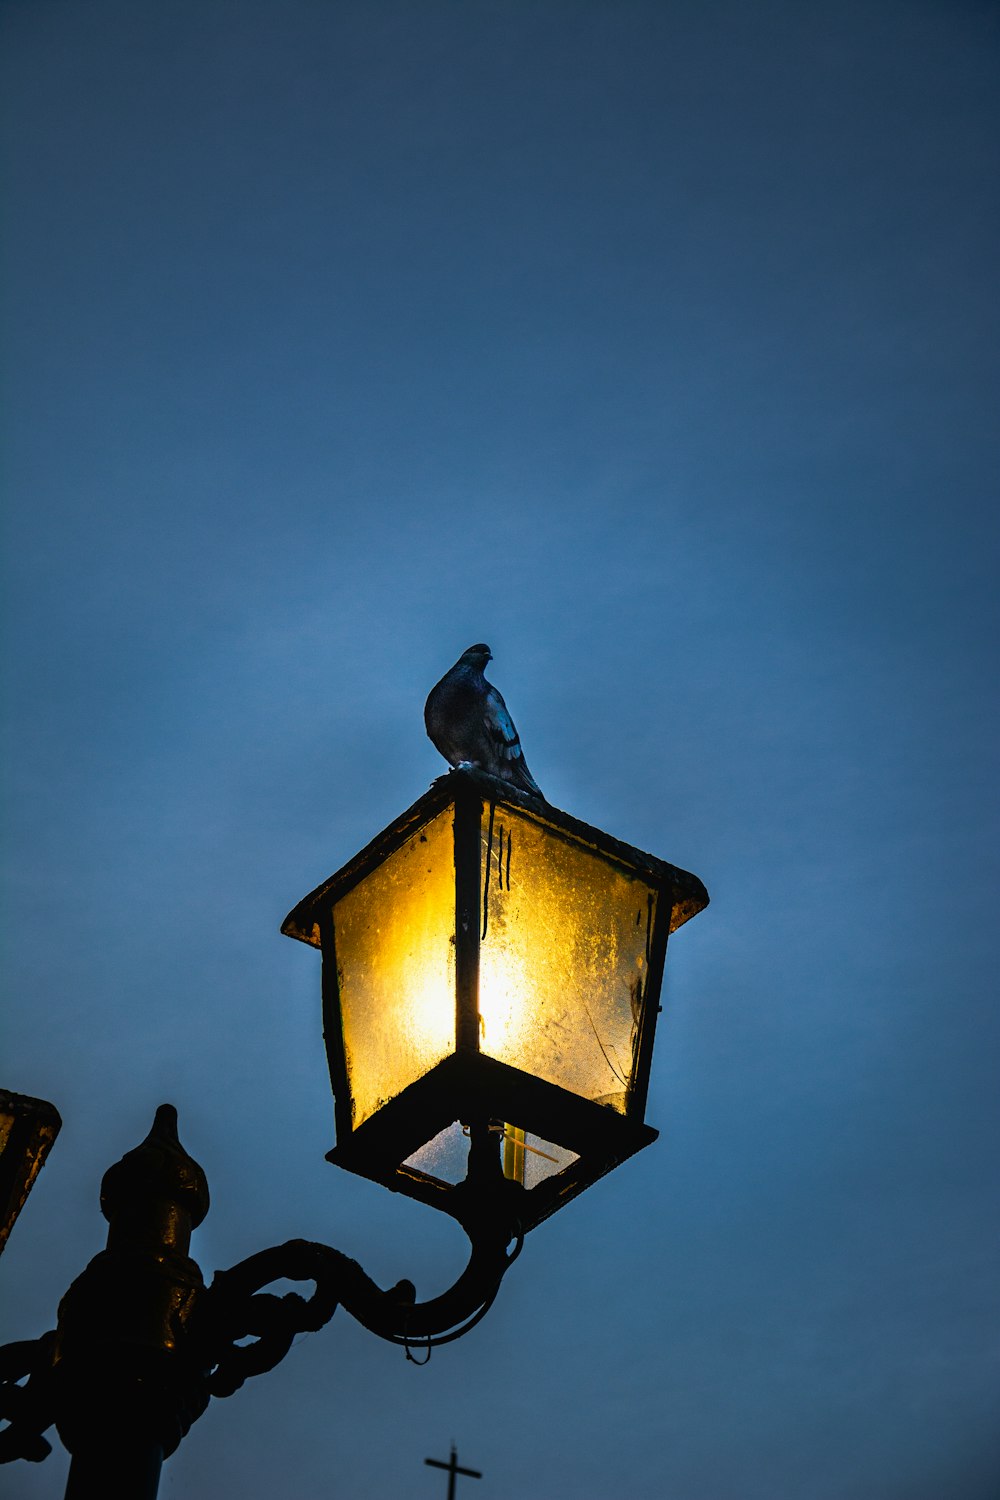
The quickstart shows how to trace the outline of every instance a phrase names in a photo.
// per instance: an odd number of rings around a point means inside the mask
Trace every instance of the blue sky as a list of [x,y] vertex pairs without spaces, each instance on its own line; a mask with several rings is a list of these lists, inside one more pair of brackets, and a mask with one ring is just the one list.
[[[0,1266],[9,1340],[49,1328],[61,1292],[103,1242],[99,1178],[170,1099],[214,1195],[193,1250],[207,1273],[294,1235],[335,1243],[386,1285],[405,1275],[431,1296],[462,1268],[455,1226],[325,1163],[333,1138],[315,954],[277,935],[288,909],[409,804],[444,767],[422,732],[425,692],[467,644],[486,639],[533,771],[554,804],[702,876],[713,903],[672,945],[648,1112],[662,1139],[534,1232],[486,1322],[419,1372],[340,1314],[270,1375],[211,1408],[164,1470],[163,1495],[440,1495],[445,1477],[422,1464],[456,1440],[473,1495],[700,1500],[993,1500],[997,1492],[997,1076],[1000,1030],[995,994],[997,435],[997,9],[986,3],[558,3],[6,2],[3,7],[4,291],[5,1086],[55,1101],[65,1127]],[[59,1495],[66,1458],[4,1472],[13,1500]]]

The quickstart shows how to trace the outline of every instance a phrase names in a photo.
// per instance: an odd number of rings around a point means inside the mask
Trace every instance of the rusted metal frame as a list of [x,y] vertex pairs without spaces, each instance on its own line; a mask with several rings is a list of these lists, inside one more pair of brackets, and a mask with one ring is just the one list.
[[481,901],[480,891],[481,871],[481,834],[482,802],[479,796],[460,782],[454,805],[455,932],[456,1021],[455,1039],[457,1054],[478,1053],[480,1041],[478,1002]]
[[0,1109],[10,1117],[11,1124],[0,1155],[0,1252],[3,1247],[61,1127],[61,1118],[55,1107],[47,1101],[0,1089]]
[[668,940],[673,927],[674,895],[672,888],[660,887],[657,891],[643,1002],[640,1013],[639,1030],[627,1098],[629,1115],[642,1121],[646,1109],[657,1017],[661,1008],[660,1001]]
[[331,905],[361,881],[451,803],[454,793],[446,775],[433,784],[429,791],[372,840],[342,868],[299,902],[282,923],[281,933],[319,946],[319,941],[313,933],[317,907],[323,904]]
[[335,1127],[338,1141],[348,1139],[353,1127],[353,1106],[347,1070],[346,1049],[343,1032],[343,1018],[340,1000],[335,927],[332,901],[319,909],[317,916],[320,925],[322,955],[321,970],[322,1023],[329,1072],[335,1107]]
[[636,1120],[482,1053],[449,1056],[421,1078],[413,1082],[341,1142],[329,1158],[354,1171],[369,1165],[380,1171],[392,1171],[415,1150],[457,1118],[465,1121],[479,1108],[491,1118],[504,1119],[578,1153],[602,1149],[602,1142],[629,1142],[639,1127]]
[[383,1107],[327,1157],[335,1164],[416,1198],[467,1224],[481,1209],[464,1184],[444,1184],[418,1170],[400,1165],[400,1160],[458,1117],[508,1120],[577,1154],[582,1160],[529,1190],[503,1177],[489,1186],[495,1197],[494,1217],[528,1230],[547,1218],[559,1205],[657,1138],[657,1132],[637,1117],[631,1118],[480,1053],[449,1057]]
[[[484,806],[479,789],[462,778],[455,788],[454,813],[456,987],[456,1075],[461,1078],[469,1066],[477,1066],[480,1060],[481,1027],[479,997],[481,926],[488,897],[482,893],[483,877],[482,829]],[[480,1218],[483,1203],[503,1180],[500,1162],[500,1138],[493,1130],[493,1112],[474,1090],[466,1090],[464,1099],[456,1099],[457,1117],[467,1128],[470,1140],[466,1181],[451,1191],[449,1209],[473,1237],[475,1262],[476,1235],[470,1225]],[[495,1208],[484,1221],[489,1239],[496,1233],[497,1216]],[[503,1244],[511,1239],[512,1227],[505,1228]],[[495,806],[491,803],[491,832]]]
[[466,796],[527,813],[550,829],[622,865],[630,874],[643,873],[654,886],[668,886],[673,893],[673,924],[675,929],[710,903],[707,891],[699,877],[628,844],[504,782],[475,769],[454,769],[435,781],[429,790],[337,873],[300,901],[282,924],[282,933],[319,946],[315,930],[317,905],[331,896],[335,899],[354,886],[390,854],[452,802]]

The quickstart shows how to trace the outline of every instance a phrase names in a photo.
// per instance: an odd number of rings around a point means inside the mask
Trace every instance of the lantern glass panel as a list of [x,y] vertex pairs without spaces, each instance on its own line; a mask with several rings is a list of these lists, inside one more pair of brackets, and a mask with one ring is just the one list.
[[649,949],[656,899],[654,888],[603,855],[505,807],[497,806],[490,826],[490,808],[485,807],[482,828],[482,860],[485,935],[481,941],[479,983],[480,1043],[481,1052],[587,1098],[626,1113],[649,963]]
[[[526,1189],[530,1190],[579,1160],[578,1154],[529,1132],[515,1132],[508,1126],[504,1144],[504,1161],[506,1175],[521,1181]],[[515,1139],[512,1143],[511,1135],[523,1137],[523,1145]]]
[[455,877],[453,843],[453,808],[448,808],[424,826],[334,904],[334,927],[344,1046],[355,1128],[455,1049]]
[[463,1181],[467,1174],[470,1142],[468,1133],[459,1121],[455,1121],[403,1161],[402,1166],[416,1169],[436,1179],[453,1185]]

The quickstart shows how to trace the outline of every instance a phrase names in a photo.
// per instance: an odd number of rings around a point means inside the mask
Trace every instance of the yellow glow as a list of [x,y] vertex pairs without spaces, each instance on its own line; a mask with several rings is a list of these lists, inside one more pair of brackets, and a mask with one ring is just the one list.
[[455,1027],[455,989],[454,970],[444,978],[436,955],[431,955],[432,961],[424,964],[419,972],[410,972],[409,979],[411,1013],[408,1019],[408,1030],[418,1051],[433,1049],[447,1036],[450,1050],[454,1041]]
[[504,1176],[523,1185],[524,1173],[525,1131],[506,1123],[503,1129],[503,1164]]
[[560,835],[507,808],[496,809],[491,832],[487,808],[483,819],[484,936],[480,951],[481,1050],[497,1059],[623,1112],[626,1107],[648,965],[647,947],[655,895],[649,886],[588,847]]
[[353,1099],[355,1127],[454,1050],[455,1036],[454,869],[452,811],[447,809],[410,839],[336,903],[333,911],[345,1049]]
[[526,1009],[531,992],[523,956],[506,950],[491,963],[481,964],[479,983],[480,1046],[482,1051],[495,1056],[510,1047],[529,1021]]
[[[484,1054],[624,1113],[627,1107],[644,994],[655,892],[642,880],[588,846],[508,808],[496,808],[491,831],[487,807],[482,826],[483,935],[479,957],[479,1048]],[[455,1050],[455,889],[454,812],[448,807],[335,903],[334,920],[344,1042],[356,1127]],[[527,1174],[532,1157],[526,1143],[510,1153],[511,1171]]]

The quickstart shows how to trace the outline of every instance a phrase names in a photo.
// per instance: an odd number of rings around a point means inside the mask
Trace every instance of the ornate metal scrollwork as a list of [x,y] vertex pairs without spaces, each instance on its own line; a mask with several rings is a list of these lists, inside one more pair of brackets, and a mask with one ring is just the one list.
[[[230,1396],[250,1378],[276,1367],[298,1335],[322,1329],[340,1305],[370,1331],[410,1352],[411,1346],[429,1349],[467,1333],[493,1303],[503,1275],[521,1248],[507,1251],[516,1227],[496,1219],[471,1185],[463,1224],[472,1246],[468,1266],[452,1287],[440,1296],[419,1304],[411,1281],[382,1290],[355,1261],[328,1245],[297,1239],[259,1252],[217,1275],[207,1288],[187,1252],[191,1229],[208,1211],[205,1177],[177,1140],[175,1110],[161,1105],[149,1137],[105,1175],[101,1204],[109,1223],[108,1245],[75,1281],[60,1304],[59,1327],[41,1338],[0,1347],[0,1438],[0,1461],[44,1459],[52,1447],[42,1434],[55,1422],[66,1445],[76,1454],[106,1426],[110,1392],[126,1407],[138,1392],[139,1416],[166,1457],[214,1397]],[[265,1289],[282,1280],[314,1283],[312,1295],[270,1293]]]

